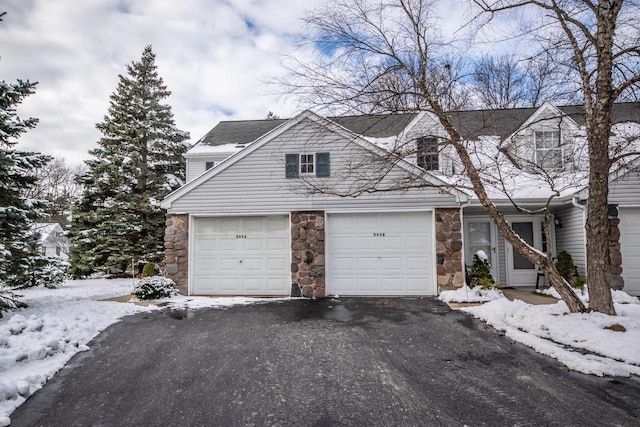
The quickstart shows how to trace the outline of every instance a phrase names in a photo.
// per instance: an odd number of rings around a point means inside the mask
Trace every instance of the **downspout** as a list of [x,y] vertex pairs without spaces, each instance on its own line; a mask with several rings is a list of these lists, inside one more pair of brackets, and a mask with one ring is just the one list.
[[585,262],[585,272],[587,267],[587,262],[586,239],[586,222],[587,216],[586,207],[578,202],[578,197],[574,196],[571,200],[572,205],[582,211],[583,227],[583,249],[584,253],[583,254]]
[[460,203],[460,216],[461,232],[462,250],[461,259],[463,271],[462,270],[463,275],[464,283],[467,287],[466,278],[466,261],[465,257],[466,249],[465,237],[464,226],[464,208],[470,205],[471,201],[471,197],[467,197],[467,201]]

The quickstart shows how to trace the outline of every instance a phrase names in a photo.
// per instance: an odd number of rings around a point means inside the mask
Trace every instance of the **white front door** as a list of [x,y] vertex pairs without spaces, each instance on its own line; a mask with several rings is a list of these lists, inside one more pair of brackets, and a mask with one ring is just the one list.
[[394,212],[383,213],[327,214],[327,249],[328,263],[327,294],[356,296],[375,295],[435,295],[433,247],[432,216],[431,212]]
[[289,219],[288,215],[273,215],[269,216],[226,217],[196,217],[193,221],[193,243],[192,272],[190,280],[190,293],[196,295],[240,295],[263,296],[286,296],[290,294],[291,285],[290,280]]
[[624,291],[632,295],[640,295],[640,208],[624,208],[619,208],[620,227],[620,241],[622,260],[622,276],[624,280]]
[[482,251],[487,257],[491,268],[491,272],[496,281],[498,281],[498,273],[499,269],[498,262],[498,258],[496,248],[496,228],[493,222],[488,217],[464,217],[465,265],[468,270],[473,264],[474,255]]
[[[507,276],[507,286],[535,286],[537,277],[537,272],[535,265],[526,260],[511,244],[505,241]],[[512,228],[524,241],[538,249],[543,250],[541,226],[540,218],[524,217],[510,217],[508,220]]]

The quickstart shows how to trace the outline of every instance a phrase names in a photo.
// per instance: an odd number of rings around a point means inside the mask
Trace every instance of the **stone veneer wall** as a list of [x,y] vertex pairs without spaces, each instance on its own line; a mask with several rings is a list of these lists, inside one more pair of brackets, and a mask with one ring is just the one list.
[[325,228],[323,211],[313,211],[309,212],[291,212],[291,281],[292,285],[291,296],[299,296],[321,298],[325,296]]
[[188,292],[187,284],[188,274],[188,230],[189,218],[187,214],[177,215],[168,214],[165,224],[165,234],[164,239],[165,255],[164,276],[169,278],[176,282],[179,291],[185,296]]
[[465,280],[462,262],[462,229],[460,213],[460,209],[435,209],[434,214],[435,219],[436,249],[437,287],[438,294],[443,290],[449,290],[463,286]]
[[620,236],[618,212],[617,205],[609,205],[608,213],[610,229],[609,241],[610,270],[607,278],[610,285],[613,289],[622,290],[624,286],[624,280],[621,275],[622,271],[622,257],[620,244],[619,240]]

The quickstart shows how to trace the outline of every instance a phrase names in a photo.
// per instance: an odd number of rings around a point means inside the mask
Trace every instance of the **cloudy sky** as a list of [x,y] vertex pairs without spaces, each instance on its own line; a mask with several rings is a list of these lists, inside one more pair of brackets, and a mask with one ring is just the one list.
[[321,0],[94,0],[3,0],[0,10],[8,12],[0,26],[0,79],[9,82],[22,79],[39,82],[35,94],[27,98],[19,110],[21,116],[39,117],[38,127],[21,136],[18,148],[32,149],[62,157],[74,164],[89,158],[87,151],[95,147],[100,134],[95,128],[107,111],[110,94],[115,90],[119,74],[126,74],[125,65],[139,59],[145,45],[152,44],[159,73],[173,94],[168,97],[178,128],[190,132],[193,143],[221,120],[262,118],[271,110],[283,117],[295,113],[296,106],[284,104],[262,83],[270,77],[283,74],[281,53],[291,52],[301,31],[300,16]]

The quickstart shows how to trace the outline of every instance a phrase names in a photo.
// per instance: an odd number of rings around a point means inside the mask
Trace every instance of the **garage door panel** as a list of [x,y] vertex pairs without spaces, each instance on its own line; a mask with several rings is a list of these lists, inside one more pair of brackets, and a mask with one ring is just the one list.
[[[327,243],[328,271],[327,290],[329,294],[350,295],[431,295],[435,293],[433,282],[433,242],[431,230],[431,212],[399,212],[394,213],[328,214]],[[348,244],[355,241],[355,245]]]
[[398,256],[396,257],[385,257],[379,260],[381,263],[380,267],[385,271],[400,273],[404,270],[405,261],[403,257]]
[[377,243],[377,237],[369,236],[358,236],[355,238],[356,244],[355,246],[357,250],[375,250]]
[[404,291],[404,280],[400,278],[384,278],[381,280],[382,288],[385,293],[392,294],[397,294],[401,295]]
[[289,220],[288,215],[275,215],[264,217],[234,217],[194,218],[195,235],[193,245],[194,249],[191,293],[195,294],[224,295],[290,295],[290,281]]
[[405,243],[405,236],[390,236],[386,235],[383,237],[379,237],[380,241],[380,245],[383,250],[400,250],[404,249]]
[[365,273],[363,274],[372,273],[377,273],[378,269],[378,265],[379,261],[377,257],[361,257],[356,258],[356,266],[359,273]]
[[267,243],[267,250],[272,251],[281,251],[286,254],[288,254],[288,239],[284,238],[268,238],[266,239]]

